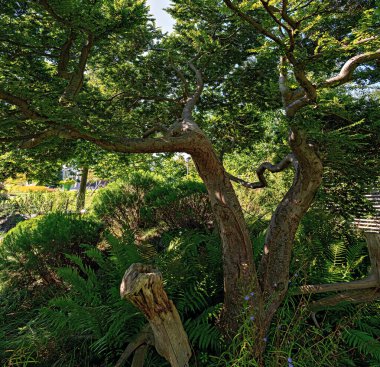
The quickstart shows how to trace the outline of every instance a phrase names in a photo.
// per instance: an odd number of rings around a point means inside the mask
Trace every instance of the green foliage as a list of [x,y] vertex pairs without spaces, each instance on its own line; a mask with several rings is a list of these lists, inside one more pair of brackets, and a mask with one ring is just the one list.
[[[207,366],[211,354],[219,353],[222,345],[220,333],[214,324],[221,309],[222,293],[221,251],[219,239],[212,233],[188,228],[174,229],[162,233],[160,243],[145,241],[135,244],[135,233],[125,228],[119,236],[107,235],[97,247],[93,246],[99,237],[90,237],[100,229],[97,224],[84,217],[78,218],[57,213],[29,220],[8,233],[4,239],[2,246],[3,255],[0,259],[2,267],[2,276],[5,282],[15,270],[27,275],[21,280],[33,286],[38,284],[40,292],[35,287],[31,296],[34,301],[29,304],[23,316],[17,314],[15,324],[3,323],[0,329],[8,338],[1,355],[2,360],[12,363],[36,363],[40,366],[92,366],[102,363],[112,366],[121,354],[127,343],[133,339],[147,321],[130,303],[120,299],[119,290],[120,280],[128,267],[134,262],[149,262],[162,271],[166,290],[179,311],[193,348],[198,365]],[[146,213],[146,203],[155,203],[155,211],[203,192],[204,188],[199,183],[182,181],[165,185],[152,175],[134,175],[129,182],[118,182],[109,186],[114,199],[121,200],[127,186],[130,191],[130,200],[122,201],[127,214],[133,209]],[[111,204],[114,211],[108,209],[109,218],[118,213],[116,207],[104,190],[100,195],[96,204],[106,209]],[[155,354],[150,353],[146,364],[152,366],[166,365]],[[19,307],[23,300],[16,300],[12,297],[4,312],[14,312],[12,307]],[[49,273],[54,281],[45,282],[40,272]],[[162,195],[171,189],[175,192],[162,202]],[[13,282],[1,293],[14,291]],[[185,217],[193,214],[185,210],[181,213]],[[184,218],[183,223],[192,223],[190,219]],[[152,223],[144,219],[141,224]],[[146,232],[150,228],[137,228]],[[11,250],[16,255],[10,258]],[[29,298],[25,292],[25,302]],[[17,330],[11,331],[13,324]],[[39,292],[44,298],[38,298]],[[52,286],[58,287],[54,292]]]
[[56,268],[68,263],[65,254],[79,254],[83,251],[81,247],[82,244],[95,245],[99,238],[100,227],[99,223],[92,220],[84,220],[76,217],[58,213],[53,213],[47,215],[34,218],[20,223],[6,234],[2,242],[0,249],[0,270],[4,273],[23,277],[25,282],[30,284],[36,281],[41,281],[47,284],[52,283],[57,283]]
[[6,218],[6,217],[17,213],[17,204],[12,200],[10,198],[7,194],[3,193],[1,193],[0,200],[0,218]]
[[[293,365],[303,367],[314,365],[325,367],[357,366],[374,367],[378,365],[379,325],[377,316],[379,308],[378,306],[365,305],[357,306],[348,305],[329,315],[317,316],[321,326],[315,326],[310,318],[308,307],[310,299],[303,297],[299,299],[288,297],[280,308],[266,340],[267,345],[265,353],[265,366],[271,367],[284,366],[288,364],[288,358],[291,358]],[[246,308],[243,312],[245,320],[238,333],[224,353],[218,358],[213,357],[210,366],[228,366],[241,367],[258,365],[252,357],[251,352],[254,348],[255,331],[252,327],[252,322],[249,317],[249,313]]]
[[[107,252],[88,247],[80,257],[76,255],[66,255],[72,266],[59,269],[58,274],[66,290],[61,296],[51,298],[48,304],[33,310],[33,319],[26,319],[27,327],[20,330],[18,336],[11,343],[13,350],[9,360],[21,359],[24,363],[26,354],[37,361],[38,365],[47,366],[54,361],[54,366],[74,366],[78,364],[85,366],[91,366],[102,361],[111,364],[118,358],[127,342],[132,340],[147,321],[130,303],[120,299],[119,290],[120,280],[125,270],[133,263],[143,261],[139,249],[133,242],[133,237],[126,238],[122,241],[115,237],[107,236]],[[215,250],[210,249],[215,246],[219,247],[218,243],[211,235],[200,235],[199,241],[195,241],[198,235],[192,232],[176,238],[176,244],[159,256],[149,260],[156,265],[162,265],[166,289],[175,303],[184,321],[184,325],[196,354],[215,353],[221,349],[220,335],[214,324],[220,309],[220,304],[210,306],[217,298],[216,284],[211,280],[203,279],[210,276],[211,268],[206,259],[195,270],[196,259],[208,258],[215,255]],[[209,243],[209,253],[199,248]],[[178,267],[183,260],[182,269],[178,274]],[[45,353],[44,360],[40,357]],[[52,348],[47,348],[48,343]]]
[[[0,325],[0,330],[8,339],[1,344],[1,358],[8,363],[36,364],[40,366],[77,366],[114,365],[128,342],[136,335],[146,322],[143,316],[128,303],[120,299],[118,290],[121,278],[130,264],[136,262],[149,262],[162,271],[166,290],[178,309],[195,354],[193,363],[203,367],[218,366],[256,366],[250,351],[254,348],[255,338],[249,307],[243,310],[244,322],[237,336],[226,350],[215,325],[220,311],[222,299],[221,249],[218,237],[214,233],[186,228],[164,231],[161,227],[160,241],[150,241],[148,236],[136,246],[134,233],[125,229],[120,237],[108,236],[101,242],[100,249],[93,246],[77,246],[67,249],[60,269],[54,273],[60,283],[58,289],[51,285],[34,286],[33,291],[17,292],[9,285],[2,292],[4,321]],[[345,306],[325,315],[316,315],[323,329],[316,328],[308,317],[307,305],[310,300],[305,298],[289,297],[281,308],[268,335],[266,366],[273,367],[286,364],[287,358],[292,357],[295,366],[309,366],[313,364],[327,367],[352,366],[376,367],[379,326],[375,318],[378,308]],[[326,214],[322,225],[315,226],[316,218],[321,219],[321,212],[317,208],[308,214],[298,235],[292,272],[296,273],[291,280],[294,284],[306,281],[321,282],[351,279],[367,272],[365,251],[362,243],[340,222]],[[170,185],[139,176],[129,187],[143,193],[141,202],[129,201],[145,215],[145,204],[157,203],[156,208],[167,205],[162,198],[168,187],[173,187],[179,201],[198,192],[197,183],[188,187],[181,182]],[[26,233],[32,233],[29,238],[39,238],[35,233],[35,225],[42,236],[52,238],[52,233],[63,232],[52,225],[53,219],[43,221],[44,216],[30,221],[30,226],[17,228],[8,234],[12,239],[25,238]],[[67,220],[79,222],[69,232],[84,234],[87,220],[56,214],[46,216],[54,219],[68,227]],[[258,226],[252,228],[257,253],[261,251],[265,236]],[[166,366],[164,362],[151,350],[146,362],[151,367]],[[16,313],[15,321],[11,323],[4,318],[7,313]],[[60,259],[56,253],[40,261],[45,264],[47,258]],[[77,243],[92,244],[82,238]],[[19,311],[21,305],[26,305],[24,313]],[[176,202],[174,194],[168,202]],[[116,185],[112,189],[116,191],[121,189]],[[53,270],[57,264],[48,264]],[[145,219],[139,223],[152,223]],[[60,244],[67,246],[67,239]],[[143,228],[145,234],[150,228]]]
[[128,181],[119,180],[110,184],[105,188],[100,190],[94,198],[92,205],[92,209],[95,215],[100,219],[116,234],[120,235],[124,229],[130,229],[135,230],[142,226],[141,209],[148,191],[152,190],[153,187],[158,184],[158,177],[151,174],[137,173],[139,174],[132,175]]
[[33,192],[17,195],[12,201],[16,208],[17,208],[17,212],[25,215],[30,217],[32,216],[51,213],[52,212],[57,212],[66,213],[75,208],[75,193],[73,192],[53,191],[55,192]]
[[215,235],[192,230],[170,234],[163,238],[165,250],[156,260],[155,265],[163,272],[165,283],[165,289],[175,304],[184,322],[185,330],[188,334],[191,344],[200,352],[219,352],[222,345],[220,333],[214,324],[221,308],[222,292],[220,285],[222,281],[221,262],[221,251],[219,239]]
[[[41,155],[39,152],[33,151],[26,152],[22,150],[7,151],[5,154],[1,155],[0,164],[0,181],[10,178],[15,178],[17,174],[25,174],[28,180],[35,181],[39,184],[52,185],[56,185],[60,178],[62,163],[57,157],[57,151],[52,150],[47,154]],[[65,156],[61,153],[61,159]]]
[[200,182],[183,178],[183,179],[159,185],[149,192],[146,198],[146,205],[143,211],[144,216],[148,221],[151,217],[155,223],[164,223],[169,230],[184,228],[191,228],[210,229],[213,225],[213,217],[207,195],[205,186]]
[[[343,338],[351,348],[356,348],[359,352],[374,358],[378,363],[380,360],[380,342],[377,340],[370,334],[364,331],[353,329],[349,329],[345,331]],[[380,335],[378,332],[376,336]]]
[[141,314],[128,303],[120,299],[119,290],[119,283],[125,268],[120,268],[137,261],[136,248],[133,244],[122,243],[112,237],[108,255],[93,247],[87,245],[81,256],[75,255],[66,255],[72,266],[58,269],[57,274],[66,292],[44,293],[50,299],[38,305],[27,315],[32,318],[25,320],[26,326],[20,329],[16,338],[10,341],[8,345],[8,360],[12,361],[18,358],[24,363],[26,354],[40,366],[73,366],[77,365],[90,366],[96,365],[101,360],[106,361],[120,354],[122,346],[135,335],[145,322]]
[[114,234],[120,235],[124,229],[132,229],[133,231],[150,228],[159,225],[167,230],[172,230],[180,228],[212,228],[213,220],[210,207],[204,185],[196,181],[189,180],[185,178],[170,182],[164,182],[162,177],[156,174],[134,173],[127,178],[110,184],[96,195],[93,202],[93,211],[97,217],[107,224]]
[[[249,23],[232,14],[221,0],[173,0],[170,9],[177,22],[175,32],[165,37],[153,29],[144,1],[115,0],[15,1],[0,0],[0,119],[1,151],[6,152],[0,165],[0,176],[7,177],[21,171],[42,181],[54,181],[58,161],[92,162],[108,177],[119,176],[126,165],[160,172],[161,165],[123,158],[119,155],[107,156],[79,141],[61,143],[59,139],[70,131],[73,137],[82,136],[102,146],[108,141],[118,146],[160,125],[170,126],[181,117],[182,103],[196,87],[191,60],[204,75],[204,91],[194,112],[194,119],[206,133],[232,171],[255,181],[254,169],[264,160],[277,161],[287,153],[286,136],[290,124],[281,117],[282,103],[278,89],[278,59],[286,53],[295,68],[286,70],[292,92],[310,79],[310,89],[319,86],[315,109],[306,108],[293,124],[307,132],[311,142],[318,146],[325,166],[325,180],[314,211],[304,222],[298,237],[291,266],[292,282],[319,282],[357,279],[367,274],[368,260],[364,246],[349,229],[347,218],[356,214],[362,193],[374,185],[374,168],[379,166],[378,98],[359,98],[359,88],[378,81],[378,67],[370,62],[355,71],[354,89],[345,88],[319,92],[323,81],[338,73],[342,65],[353,56],[378,49],[378,0],[343,1],[243,1],[234,3],[280,41],[271,43],[269,35],[259,34]],[[200,362],[207,366],[209,354],[218,351],[218,334],[213,324],[222,298],[220,244],[211,232],[213,223],[203,185],[183,180],[164,183],[157,177],[140,175],[113,184],[99,194],[93,210],[116,235],[94,247],[98,225],[71,222],[51,215],[20,225],[6,236],[1,247],[0,268],[7,281],[17,273],[23,276],[37,301],[25,306],[30,322],[21,321],[15,325],[23,336],[13,347],[9,364],[45,363],[49,365],[111,365],[141,324],[118,298],[117,285],[124,270],[131,262],[140,259],[157,264],[164,274],[168,291],[178,306],[191,340],[197,347]],[[306,321],[306,299],[289,298],[279,313],[278,325],[286,324],[284,332],[270,330],[267,365],[282,365],[290,355],[297,365],[363,365],[365,356],[375,359],[374,330],[354,323],[353,308],[343,307],[342,314],[326,314],[322,332]],[[276,205],[290,185],[292,174],[287,173],[268,180],[273,189],[247,195],[242,189],[243,208],[252,214],[250,221],[257,262],[265,240],[263,229]],[[224,365],[255,365],[249,356],[255,336],[247,319],[232,345]],[[66,288],[66,293],[54,298],[48,306],[38,299],[36,287],[49,299],[51,282]],[[54,210],[39,197],[26,203],[23,210],[34,214]],[[38,142],[41,133],[51,138],[28,154],[17,148],[20,142]],[[349,346],[357,348],[359,357],[348,350],[340,351],[343,336]],[[40,168],[45,160],[50,164],[52,175]],[[182,166],[171,171],[176,178],[184,170]],[[329,210],[335,217],[321,214],[320,208]],[[104,166],[119,165],[112,173]],[[163,131],[155,131],[152,137],[162,137]],[[340,327],[337,321],[343,314],[346,318]],[[161,363],[152,355],[150,363]],[[7,304],[10,315],[15,310]],[[94,248],[83,247],[83,241]]]
[[[118,354],[125,343],[135,336],[145,322],[143,316],[130,304],[120,299],[119,290],[120,280],[126,268],[135,262],[141,260],[137,254],[135,244],[121,242],[111,236],[108,256],[94,248],[88,248],[83,255],[96,264],[96,272],[93,267],[87,266],[79,256],[69,256],[69,259],[77,265],[78,269],[68,267],[59,269],[58,274],[70,291],[61,297],[54,298],[49,302],[49,306],[41,310],[41,317],[38,322],[42,325],[47,325],[50,336],[56,339],[57,343],[64,352],[56,363],[61,366],[68,366],[75,365],[79,360],[84,365],[93,365],[99,358],[106,361]],[[68,360],[70,348],[78,348],[78,354],[73,361]],[[82,344],[80,348],[77,347],[78,343]]]
[[368,275],[370,262],[369,260],[367,247],[364,239],[359,232],[355,231],[351,222],[335,214],[330,213],[316,205],[307,213],[302,221],[296,237],[293,253],[294,254],[291,265],[291,274],[297,274],[299,279],[294,279],[297,283],[302,279],[307,284],[330,283],[336,282],[349,281],[362,278]]
[[[292,358],[294,366],[306,366],[316,365],[324,367],[358,366],[373,367],[378,365],[378,352],[380,323],[378,318],[379,303],[356,305],[347,303],[318,312],[315,317],[319,325],[315,325],[310,315],[309,305],[312,301],[321,297],[319,294],[314,296],[288,296],[278,311],[268,334],[268,340],[265,355],[265,366],[274,367],[287,365],[287,359]],[[343,218],[321,210],[320,206],[316,205],[304,217],[296,238],[290,272],[290,288],[304,284],[318,284],[356,280],[368,275],[370,265],[365,241],[353,230],[352,225]],[[255,366],[256,362],[252,358],[252,351],[255,346],[254,342],[256,334],[252,326],[251,315],[248,307],[242,310],[244,321],[237,335],[220,357],[211,359],[208,366],[233,366],[238,367]],[[256,246],[255,251],[260,251],[265,234],[257,231],[257,226],[253,233],[257,234],[257,238],[252,241]]]
[[245,307],[242,311],[243,322],[236,335],[220,356],[213,356],[210,360],[209,366],[222,367],[258,367],[259,365],[253,357],[252,352],[255,348],[255,343],[259,342],[255,336],[257,332],[252,325],[253,321],[251,319],[252,314],[249,312],[249,308],[246,304]]
[[[20,365],[25,366],[37,364],[48,353],[50,349],[55,347],[53,343],[47,339],[43,339],[44,334],[44,330],[35,329],[35,320],[38,316],[39,309],[47,304],[50,296],[61,294],[62,290],[54,284],[46,285],[36,284],[31,287],[22,280],[9,278],[7,282],[2,282],[0,305],[0,334],[4,335],[0,344],[0,362],[2,366],[7,366]],[[33,350],[29,347],[32,343],[36,346]]]

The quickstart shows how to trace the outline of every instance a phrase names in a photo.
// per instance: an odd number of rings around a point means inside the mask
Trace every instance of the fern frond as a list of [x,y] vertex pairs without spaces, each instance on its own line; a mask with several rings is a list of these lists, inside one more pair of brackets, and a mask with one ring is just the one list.
[[194,312],[204,309],[208,305],[207,298],[207,291],[202,283],[197,282],[191,287],[189,287],[182,291],[179,296],[179,300],[177,303],[177,307],[180,312],[185,313],[189,311]]
[[368,318],[359,319],[355,324],[358,328],[358,329],[367,333],[375,337],[380,337],[380,330],[379,325],[380,327],[380,322],[372,317],[368,317]]
[[121,240],[115,236],[109,235],[107,237],[107,241],[111,247],[110,251],[111,253],[111,258],[112,262],[116,265],[120,272],[121,277],[125,271],[131,264],[143,261],[136,245],[132,236],[125,237]]
[[256,260],[258,260],[262,254],[265,242],[266,235],[267,229],[266,229],[262,231],[253,239],[253,251],[255,259]]
[[343,241],[341,242],[336,242],[330,245],[329,248],[328,255],[329,259],[334,267],[343,265],[345,263],[347,250],[345,245]]
[[358,351],[369,356],[372,356],[375,360],[380,362],[380,342],[371,336],[371,335],[364,331],[353,329],[347,329],[343,334],[343,338],[349,346],[353,347],[358,349]]
[[220,351],[221,345],[221,335],[219,331],[214,324],[214,320],[215,320],[220,311],[221,306],[219,305],[209,307],[202,312],[197,318],[193,319],[187,319],[184,324],[184,327],[189,337],[191,344],[197,345],[200,350],[206,350],[211,349],[216,352]]
[[[364,241],[358,241],[348,247],[346,255],[347,257],[347,263],[351,266],[349,267],[354,268],[367,256],[363,253],[366,246],[366,245]],[[357,261],[360,260],[359,262]]]

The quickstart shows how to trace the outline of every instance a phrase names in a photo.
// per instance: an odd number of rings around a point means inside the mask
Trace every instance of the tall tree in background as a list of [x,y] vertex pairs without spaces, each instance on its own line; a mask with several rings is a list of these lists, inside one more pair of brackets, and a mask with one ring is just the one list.
[[[289,267],[294,237],[300,221],[310,206],[322,180],[323,164],[316,147],[309,139],[308,116],[312,115],[312,108],[325,109],[332,94],[328,91],[354,80],[359,65],[361,80],[376,79],[378,75],[375,68],[380,59],[379,40],[376,30],[375,4],[370,1],[264,1],[240,2],[208,0],[190,2],[182,0],[173,1],[172,13],[178,22],[173,35],[163,38],[150,26],[144,1],[40,1],[3,1],[1,5],[0,92],[1,134],[5,149],[11,149],[16,145],[24,149],[47,147],[58,139],[85,140],[111,152],[131,153],[186,152],[192,156],[199,174],[207,188],[223,246],[224,290],[225,294],[220,326],[231,336],[239,326],[239,317],[246,292],[255,292],[255,325],[257,336],[254,353],[260,363],[268,328],[288,289]],[[289,132],[290,153],[278,164],[263,163],[257,170],[259,182],[250,183],[233,176],[226,171],[212,143],[218,143],[215,136],[207,134],[207,110],[219,111],[215,103],[221,104],[235,100],[239,108],[239,91],[233,95],[214,92],[228,83],[237,64],[249,70],[249,63],[255,64],[255,93],[264,98],[254,104],[261,110],[283,107]],[[295,171],[293,184],[273,214],[265,242],[264,253],[258,265],[253,262],[252,244],[242,211],[231,182],[236,181],[250,188],[266,187],[264,171],[278,172],[292,165]],[[274,67],[278,67],[278,90],[274,90]],[[244,80],[243,74],[236,82]]]

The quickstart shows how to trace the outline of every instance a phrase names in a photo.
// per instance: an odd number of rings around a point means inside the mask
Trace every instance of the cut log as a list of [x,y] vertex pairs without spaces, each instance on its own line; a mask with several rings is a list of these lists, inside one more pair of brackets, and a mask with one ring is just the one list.
[[191,351],[188,338],[185,332],[180,318],[178,312],[173,303],[168,297],[163,287],[162,276],[160,272],[149,265],[137,264],[133,264],[126,272],[123,278],[120,288],[121,297],[127,299],[139,309],[147,318],[154,335],[154,345],[158,353],[166,359],[170,363],[172,367],[187,367],[191,355]]

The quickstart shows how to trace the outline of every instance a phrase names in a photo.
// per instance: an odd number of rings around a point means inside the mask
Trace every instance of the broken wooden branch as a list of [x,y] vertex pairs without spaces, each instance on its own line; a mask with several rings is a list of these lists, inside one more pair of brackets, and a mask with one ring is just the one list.
[[121,283],[120,290],[121,297],[127,299],[139,309],[146,317],[152,330],[154,338],[154,345],[158,353],[166,359],[170,363],[172,367],[183,367],[188,366],[188,362],[191,356],[191,351],[188,339],[183,327],[179,314],[173,303],[168,297],[163,287],[162,276],[160,272],[149,265],[145,265],[136,263],[130,266],[126,272]]

